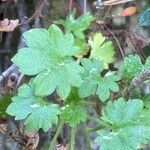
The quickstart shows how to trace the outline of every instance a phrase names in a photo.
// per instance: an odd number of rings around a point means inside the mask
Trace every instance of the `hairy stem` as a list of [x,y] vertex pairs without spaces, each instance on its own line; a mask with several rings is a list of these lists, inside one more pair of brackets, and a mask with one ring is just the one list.
[[76,131],[76,127],[72,127],[71,130],[71,139],[70,146],[70,150],[74,150],[75,148],[74,149],[75,145],[75,137]]
[[106,129],[104,127],[100,126],[99,126],[95,128],[88,128],[86,129],[90,132],[94,132],[102,129]]
[[102,128],[106,127],[110,128],[110,125],[106,123],[102,120],[89,115],[88,116],[89,119],[94,121],[98,123],[98,125],[99,123]]
[[86,127],[86,122],[84,125],[85,130],[85,134],[86,146],[87,150],[91,150],[90,137],[90,129],[89,131],[87,125]]
[[59,134],[60,133],[62,128],[64,124],[64,121],[61,119],[60,119],[56,132],[51,142],[50,141],[50,145],[49,150],[53,150],[54,148],[55,143]]

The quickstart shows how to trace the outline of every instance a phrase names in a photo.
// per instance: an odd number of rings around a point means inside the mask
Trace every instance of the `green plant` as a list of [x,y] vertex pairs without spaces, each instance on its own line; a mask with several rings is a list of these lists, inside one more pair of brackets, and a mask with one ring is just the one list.
[[139,26],[145,27],[149,27],[150,25],[150,6],[144,10],[143,11],[139,16],[139,21],[138,19]]
[[[13,63],[17,65],[22,73],[32,77],[29,83],[24,84],[19,87],[17,95],[12,98],[12,102],[8,107],[6,111],[9,115],[14,116],[16,120],[24,120],[27,130],[34,131],[38,131],[41,127],[44,131],[48,131],[51,128],[53,124],[57,125],[57,130],[50,144],[50,150],[54,148],[55,141],[65,123],[71,127],[71,136],[70,149],[74,150],[76,129],[77,129],[79,124],[84,124],[86,133],[87,149],[91,149],[89,136],[91,132],[97,132],[97,136],[94,142],[101,146],[100,150],[107,150],[111,149],[116,150],[125,149],[130,150],[142,148],[142,144],[150,144],[150,120],[147,119],[150,114],[149,105],[145,107],[147,100],[144,101],[145,97],[136,98],[134,92],[137,82],[137,86],[149,78],[142,76],[144,71],[149,71],[150,63],[150,56],[147,60],[145,64],[142,64],[140,57],[137,55],[131,55],[125,58],[121,68],[114,72],[110,70],[109,64],[115,61],[114,55],[115,53],[112,43],[109,41],[99,33],[94,33],[94,36],[89,37],[89,46],[86,42],[84,31],[88,28],[93,17],[89,14],[76,19],[75,21],[73,16],[68,17],[66,21],[60,21],[56,23],[64,25],[65,33],[56,25],[51,25],[48,30],[44,29],[32,29],[23,34],[28,47],[19,50],[17,54],[12,59]],[[87,111],[90,103],[96,109],[96,101],[92,99],[94,95],[98,96],[97,101],[101,101],[103,108],[99,110],[102,112],[94,116],[90,116]],[[89,58],[76,59],[76,54],[80,51],[83,58],[84,52],[86,47],[82,47],[82,44],[76,44],[75,40],[82,39],[87,46],[92,49]],[[54,101],[48,100],[47,96],[56,93],[63,100],[63,106]],[[86,122],[89,119],[97,122],[97,128],[89,128]],[[134,80],[134,88],[132,88],[132,83]],[[132,98],[131,97],[130,91],[133,93]],[[78,32],[77,28],[81,29]]]

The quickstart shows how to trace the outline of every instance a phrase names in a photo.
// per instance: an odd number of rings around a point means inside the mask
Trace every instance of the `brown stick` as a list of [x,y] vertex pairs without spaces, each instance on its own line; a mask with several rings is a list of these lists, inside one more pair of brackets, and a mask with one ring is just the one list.
[[38,16],[42,16],[42,12],[44,8],[48,3],[47,0],[41,0],[38,5],[35,9],[35,11],[33,15],[27,20],[24,22],[23,22],[17,26],[23,26],[21,25],[29,24],[34,18]]
[[122,48],[117,38],[113,32],[104,24],[103,24],[112,35],[114,38],[119,48],[122,58],[126,57],[125,56]]
[[150,70],[145,70],[141,72],[141,74],[133,78],[131,83],[128,89],[125,97],[128,99],[132,97],[133,93],[138,86],[145,81],[150,79]]
[[[23,22],[26,15],[26,7],[24,1],[25,0],[19,0],[15,5],[15,7],[18,13],[19,20],[21,20]],[[17,77],[19,73],[18,72],[18,67],[16,65],[12,64],[11,66],[0,75],[0,82],[4,80],[6,77],[11,76],[12,73],[14,75],[15,73]],[[23,36],[22,36],[24,32],[28,30],[29,28],[28,24],[24,25],[20,27],[20,31],[21,35],[19,43],[18,48],[19,49],[25,46],[25,42]]]
[[0,82],[5,78],[11,74],[16,68],[17,70],[17,68],[14,64],[12,65],[0,75]]

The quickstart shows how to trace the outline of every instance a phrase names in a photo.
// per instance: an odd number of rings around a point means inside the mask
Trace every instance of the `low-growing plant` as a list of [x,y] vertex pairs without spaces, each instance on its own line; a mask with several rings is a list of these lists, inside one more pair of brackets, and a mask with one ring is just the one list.
[[[22,85],[18,88],[18,93],[13,97],[11,102],[6,111],[10,116],[15,116],[15,120],[23,120],[27,130],[32,131],[37,131],[42,128],[45,132],[52,128],[53,124],[57,126],[56,132],[50,143],[49,149],[53,150],[57,138],[64,124],[68,124],[71,129],[70,150],[74,150],[77,127],[81,124],[85,124],[86,142],[85,149],[91,149],[90,133],[95,132],[96,136],[95,143],[100,146],[100,150],[131,150],[140,149],[145,144],[150,144],[150,106],[149,95],[145,96],[142,96],[138,89],[139,84],[149,79],[150,75],[150,57],[147,58],[146,63],[142,63],[140,57],[137,55],[130,55],[124,59],[121,66],[115,71],[111,71],[110,64],[115,62],[115,51],[112,42],[110,41],[100,33],[93,33],[88,37],[85,32],[94,18],[89,14],[76,18],[73,14],[65,20],[60,20],[51,25],[48,30],[40,28],[36,29],[32,29],[24,33],[27,47],[20,49],[16,55],[12,58],[12,62],[19,67],[20,72],[31,77],[30,81]],[[62,104],[54,100],[49,100],[48,96],[55,93],[62,100]],[[88,112],[88,107],[98,108],[100,112],[91,116]],[[87,120],[90,120],[96,122],[97,128],[90,128],[88,125]],[[64,28],[64,32],[63,32],[57,24],[61,24]],[[101,105],[97,106],[98,101]],[[96,96],[98,100],[94,100]]]

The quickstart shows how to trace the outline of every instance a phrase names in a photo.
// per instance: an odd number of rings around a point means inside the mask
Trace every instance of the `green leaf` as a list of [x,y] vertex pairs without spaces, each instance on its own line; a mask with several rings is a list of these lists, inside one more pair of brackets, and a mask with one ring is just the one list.
[[135,55],[130,55],[124,59],[123,65],[121,69],[122,75],[124,78],[131,79],[136,76],[140,74],[143,70],[146,70],[150,68],[150,58],[149,56],[146,60],[146,63],[144,64],[143,65],[140,58],[137,54]]
[[67,105],[67,104],[74,103],[74,104],[77,103],[77,104],[82,100],[83,100],[79,95],[79,93],[78,88],[73,87],[71,90],[71,91],[68,97],[65,99],[64,104]]
[[110,76],[106,76],[101,79],[98,84],[97,92],[96,93],[100,99],[100,100],[104,101],[108,99],[110,95],[110,91],[114,92],[118,92],[119,91],[119,87],[117,83],[115,82],[119,80],[121,80],[119,79],[121,78],[116,75],[108,75]]
[[148,94],[143,97],[142,98],[142,99],[144,103],[145,108],[150,110],[150,94]]
[[139,26],[148,27],[150,26],[150,8],[148,8],[142,12],[139,16],[139,18],[138,22]]
[[34,50],[43,52],[50,53],[49,49],[50,51],[52,48],[51,46],[52,42],[50,38],[49,33],[46,29],[39,28],[37,29],[31,29],[23,34],[24,37],[26,42],[27,46]]
[[91,47],[91,58],[93,58],[97,57],[101,60],[99,61],[103,61],[105,68],[108,68],[108,64],[113,63],[114,61],[114,56],[115,54],[113,46],[111,41],[106,41],[105,37],[101,35],[103,34],[99,33],[96,33],[93,38],[91,38],[89,39],[89,43]]
[[[140,116],[140,120],[139,118],[140,122],[141,122],[145,125],[150,126],[150,110],[147,106],[145,109],[144,107],[142,114]],[[150,144],[150,141],[149,142]]]
[[34,75],[42,71],[49,66],[49,62],[51,61],[47,54],[41,51],[35,50],[37,49],[29,48],[22,48],[24,49],[20,49],[18,53],[12,58],[12,60],[14,63],[15,64],[20,68],[20,72],[21,72],[28,75]]
[[83,109],[83,108],[82,104],[76,104],[72,103],[68,105],[65,105],[65,106],[60,109],[62,109],[62,113],[61,115],[63,119],[67,122],[68,122],[68,123],[71,127],[75,127],[82,122],[85,122],[86,120],[86,113]]
[[145,69],[150,69],[150,55],[148,58],[147,56],[146,62],[143,67],[143,71]]
[[141,100],[137,99],[128,100],[126,103],[125,99],[121,98],[119,99],[118,100],[113,102],[109,101],[107,105],[102,111],[102,115],[101,119],[107,122],[106,120],[108,120],[108,123],[112,123],[110,124],[115,127],[119,127],[127,124],[127,125],[131,122],[135,120],[139,116],[142,111],[143,107],[143,102]]
[[74,43],[74,38],[72,34],[71,33],[63,34],[63,33],[60,29],[60,28],[55,25],[51,25],[48,30],[50,37],[50,38],[52,42],[50,44],[52,43],[51,48],[52,46],[53,51],[55,51],[54,55],[55,54],[56,56],[56,53],[61,56],[73,56],[79,49],[79,47],[75,46]]
[[[33,29],[25,33],[24,36],[29,47],[27,48],[22,49],[16,54],[12,60],[20,69],[21,72],[27,75],[34,75],[38,74],[35,79],[34,83],[36,84],[35,94],[38,96],[47,96],[51,94],[54,90],[56,90],[59,96],[63,99],[65,99],[69,94],[71,86],[79,87],[80,86],[82,81],[80,75],[82,72],[82,67],[71,57],[76,54],[79,49],[78,47],[74,45],[74,38],[72,34],[70,33],[63,34],[59,27],[55,25],[51,25],[48,30],[42,29]],[[42,38],[43,35],[43,40]]]
[[81,102],[83,99],[79,97],[78,89],[74,87],[71,90],[70,94],[69,95],[65,100],[64,103],[64,107],[60,108],[62,109],[62,113],[61,116],[71,127],[75,127],[79,124],[81,123],[79,122],[85,122],[86,120],[86,112],[85,112],[83,104]]
[[24,84],[19,88],[18,93],[19,91],[18,95],[12,98],[12,102],[8,107],[6,111],[9,115],[14,116],[15,116],[15,120],[25,120],[25,122],[27,129],[33,131],[38,131],[41,127],[45,132],[48,131],[52,126],[52,124],[57,124],[58,120],[58,116],[60,113],[60,111],[58,105],[55,104],[51,104],[45,101],[44,100],[42,97],[38,97],[34,95],[35,89],[34,85],[33,87],[33,82],[28,83],[30,84]]
[[75,18],[75,14],[73,12],[71,15],[66,18],[66,20],[59,20],[54,23],[59,24],[64,26],[66,32],[68,33],[70,32],[74,34],[74,36],[75,36],[80,39],[84,39],[85,37],[83,32],[89,27],[91,23],[94,19],[95,18],[91,15],[89,14],[91,13],[86,13],[86,14],[81,16],[77,18]]
[[75,57],[80,58],[84,57],[83,56],[88,54],[89,50],[89,48],[85,40],[80,39],[76,38],[75,41],[75,45],[79,47],[80,47],[80,49],[75,55]]
[[50,72],[52,73],[45,71],[42,72],[38,75],[37,76],[34,81],[36,84],[36,89],[35,94],[38,95],[44,95],[42,96],[48,95],[54,91],[58,83],[57,80],[57,74],[54,72]]
[[115,82],[121,79],[116,75],[110,75],[102,77],[101,74],[100,74],[103,69],[103,64],[98,60],[100,59],[93,59],[92,61],[84,58],[85,59],[82,59],[81,63],[83,66],[85,70],[85,72],[83,74],[83,82],[79,89],[79,93],[81,97],[87,97],[94,94],[97,94],[101,101],[103,101],[103,102],[108,99],[110,95],[110,91],[117,92],[119,91],[119,85]]
[[105,130],[101,130],[97,132],[98,136],[95,140],[95,144],[96,142],[99,146],[100,144],[100,150],[111,150],[113,147],[113,150],[123,150],[121,149],[128,150],[134,150],[139,149],[143,146],[140,144],[146,144],[148,143],[148,139],[150,139],[150,127],[140,126],[131,126],[118,130],[114,132],[112,132]]
[[[36,87],[36,92],[35,90],[36,95],[40,95],[45,96],[50,94],[56,89],[58,94],[62,99],[66,99],[70,92],[71,86],[79,87],[81,85],[82,81],[81,77],[80,76],[80,72],[82,72],[82,68],[77,62],[66,60],[69,62],[65,62],[59,65],[54,68],[54,67],[51,68],[45,72],[40,73],[35,79]],[[50,79],[48,82],[47,79]]]
[[131,79],[140,73],[142,69],[143,65],[142,65],[140,57],[137,55],[130,55],[124,59],[123,68],[123,77]]
[[[25,125],[26,123],[28,129],[32,131],[36,130],[37,132],[41,127],[45,132],[48,131],[52,126],[52,124],[57,124],[58,122],[58,117],[57,115],[59,114],[59,110],[57,105],[53,104],[49,105],[46,105],[42,107],[43,106],[33,105],[32,104],[33,109],[31,113],[27,118],[25,122]],[[34,106],[37,107],[39,108],[34,108]]]
[[7,118],[8,117],[8,113],[7,115],[6,110],[8,106],[11,102],[12,95],[7,95],[9,96],[4,96],[0,101],[0,118]]
[[112,146],[114,150],[126,149],[128,150],[139,149],[141,148],[141,144],[148,144],[150,141],[150,123],[149,125],[144,122],[141,121],[141,114],[143,117],[143,103],[141,100],[137,99],[128,100],[127,102],[122,98],[121,98],[113,102],[109,101],[107,105],[103,110],[101,119],[105,122],[109,124],[111,126],[111,130],[106,129],[97,131],[98,136],[95,140],[95,144],[96,143],[99,145],[101,150],[105,150],[112,149]]
[[[61,98],[66,99],[69,94],[71,89],[70,84],[66,81],[68,80],[60,80],[60,83],[58,84],[57,91],[58,94]],[[64,77],[65,79],[65,76]]]
[[150,55],[150,50],[149,52],[150,47],[150,43],[146,44],[142,49],[142,50],[147,58],[148,55],[149,57]]

